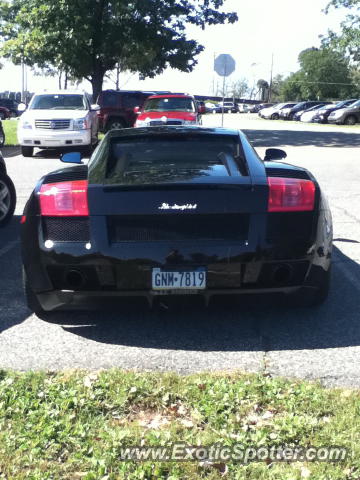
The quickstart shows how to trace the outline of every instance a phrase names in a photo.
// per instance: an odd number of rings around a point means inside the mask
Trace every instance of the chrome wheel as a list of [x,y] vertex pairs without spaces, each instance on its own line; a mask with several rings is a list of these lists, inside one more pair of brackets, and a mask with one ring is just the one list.
[[0,222],[7,216],[11,208],[11,193],[7,184],[1,179],[0,180]]

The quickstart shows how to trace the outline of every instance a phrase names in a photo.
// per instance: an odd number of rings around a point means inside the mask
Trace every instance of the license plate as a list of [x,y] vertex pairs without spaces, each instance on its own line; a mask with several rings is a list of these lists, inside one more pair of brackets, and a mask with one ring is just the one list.
[[155,290],[197,290],[206,288],[206,272],[205,268],[199,268],[195,270],[185,271],[165,271],[155,267],[152,271],[152,289]]

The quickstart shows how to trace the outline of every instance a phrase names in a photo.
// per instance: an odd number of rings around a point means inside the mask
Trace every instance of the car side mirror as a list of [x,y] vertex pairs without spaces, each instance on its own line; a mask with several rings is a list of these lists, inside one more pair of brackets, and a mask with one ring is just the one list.
[[141,110],[139,106],[135,106],[133,110],[135,114],[139,114]]
[[60,160],[65,163],[69,163],[82,164],[82,157],[80,152],[69,152],[60,155]]
[[287,155],[285,151],[281,149],[273,148],[268,148],[270,149],[266,149],[265,154],[264,161],[276,160],[280,160],[287,157]]
[[93,104],[90,106],[90,110],[93,111],[99,111],[101,107],[97,104]]
[[27,108],[26,104],[22,103],[18,104],[17,108],[18,112],[22,112],[21,113],[25,111]]
[[201,114],[205,114],[206,112],[206,107],[203,105],[199,105],[198,108],[198,113]]

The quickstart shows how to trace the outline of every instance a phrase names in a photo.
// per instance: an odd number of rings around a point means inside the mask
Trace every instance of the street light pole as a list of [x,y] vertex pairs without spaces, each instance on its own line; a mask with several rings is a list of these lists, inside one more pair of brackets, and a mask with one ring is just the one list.
[[271,67],[270,77],[269,92],[268,100],[269,104],[271,102],[272,92],[273,74],[273,65],[274,55],[272,52]]

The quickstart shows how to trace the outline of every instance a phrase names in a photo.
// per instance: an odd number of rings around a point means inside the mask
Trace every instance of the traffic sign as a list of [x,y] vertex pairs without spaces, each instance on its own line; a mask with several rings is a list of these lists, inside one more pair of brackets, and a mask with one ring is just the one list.
[[226,77],[233,73],[234,72],[236,63],[232,56],[228,54],[219,54],[214,61],[214,69],[216,73],[221,76]]

